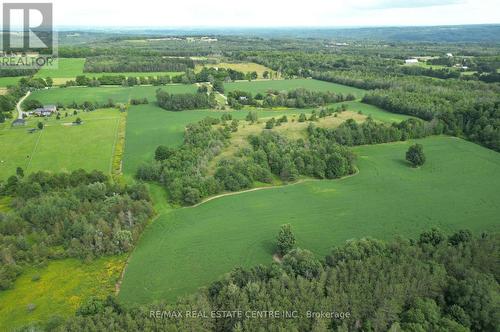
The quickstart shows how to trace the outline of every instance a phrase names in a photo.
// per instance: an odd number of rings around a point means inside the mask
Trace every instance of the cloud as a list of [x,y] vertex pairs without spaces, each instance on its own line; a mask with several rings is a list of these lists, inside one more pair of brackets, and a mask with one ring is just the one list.
[[[500,23],[500,13],[498,0],[348,0],[308,0],[304,2],[285,0],[254,0],[245,2],[232,0],[189,0],[173,1],[141,0],[139,5],[121,0],[51,0],[54,4],[54,21],[57,26],[132,26],[178,27],[215,26],[222,27],[241,26],[260,27],[283,26],[346,26],[419,25],[473,24],[482,23]],[[45,2],[48,0],[29,0],[33,2]]]

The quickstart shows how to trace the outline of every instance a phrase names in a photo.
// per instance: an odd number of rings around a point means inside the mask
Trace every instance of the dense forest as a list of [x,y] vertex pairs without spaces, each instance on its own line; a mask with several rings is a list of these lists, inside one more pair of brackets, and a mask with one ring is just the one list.
[[[282,262],[248,269],[238,268],[194,295],[180,300],[175,304],[159,303],[141,307],[124,308],[111,297],[104,299],[91,298],[78,309],[76,316],[66,321],[55,318],[44,326],[56,331],[88,331],[92,330],[129,331],[280,331],[496,331],[500,325],[500,310],[498,298],[500,272],[497,265],[499,242],[499,236],[484,233],[473,237],[469,231],[463,230],[447,236],[437,228],[421,233],[417,240],[401,238],[386,242],[372,239],[352,240],[341,246],[336,247],[322,260],[308,250],[295,248],[283,257]],[[262,310],[269,314],[257,316]]]
[[215,97],[213,94],[209,94],[201,92],[190,94],[189,93],[183,94],[172,94],[160,89],[156,91],[157,105],[167,110],[176,111],[199,109],[215,108],[216,104]]
[[143,185],[124,186],[112,183],[108,177],[99,171],[88,172],[80,170],[69,173],[59,173],[37,172],[25,177],[22,169],[18,168],[17,175],[11,177],[4,183],[0,183],[0,195],[10,198],[10,207],[7,212],[0,212],[0,290],[10,288],[17,277],[26,265],[37,265],[49,259],[72,257],[90,260],[103,255],[114,255],[127,252],[132,248],[153,212],[148,193]]
[[243,105],[254,106],[268,108],[278,107],[301,108],[324,106],[333,103],[356,100],[355,96],[351,94],[344,96],[344,94],[327,91],[328,92],[313,91],[301,88],[288,91],[284,91],[268,90],[265,94],[257,93],[254,97],[251,93],[237,90],[227,93],[228,103],[230,106],[236,109],[241,109]]

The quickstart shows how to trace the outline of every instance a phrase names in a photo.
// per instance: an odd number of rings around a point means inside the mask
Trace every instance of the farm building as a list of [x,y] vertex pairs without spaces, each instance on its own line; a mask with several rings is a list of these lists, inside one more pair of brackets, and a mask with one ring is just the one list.
[[411,59],[407,59],[405,60],[405,64],[417,64],[419,62],[418,59],[413,58]]
[[54,105],[48,105],[41,108],[38,108],[28,113],[31,115],[40,116],[40,117],[51,116],[52,114],[57,112],[57,107]]

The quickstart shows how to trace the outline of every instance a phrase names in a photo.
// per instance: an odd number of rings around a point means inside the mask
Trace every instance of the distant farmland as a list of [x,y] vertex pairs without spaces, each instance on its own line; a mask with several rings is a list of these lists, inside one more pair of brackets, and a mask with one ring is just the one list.
[[156,90],[160,88],[171,93],[195,93],[197,88],[195,85],[169,85],[160,87],[154,86],[115,87],[82,87],[60,88],[54,88],[46,90],[40,90],[33,92],[28,99],[35,99],[44,104],[51,104],[60,103],[67,105],[73,102],[80,104],[86,101],[97,102],[101,104],[106,102],[110,99],[116,102],[126,103],[132,98],[147,98],[151,102],[156,101]]
[[259,93],[264,93],[269,90],[276,90],[281,91],[302,88],[315,91],[328,91],[345,94],[349,94],[350,93],[354,95],[358,98],[362,97],[366,91],[361,89],[351,87],[339,84],[310,79],[292,79],[290,80],[266,80],[247,82],[249,81],[234,82],[225,84],[226,91],[240,90],[250,92],[254,94]]
[[[54,81],[55,84],[63,84],[69,80],[74,80],[76,76],[83,75],[93,78],[98,78],[104,76],[118,76],[120,75],[128,77],[172,76],[183,74],[179,72],[132,72],[100,73],[83,72],[85,62],[85,58],[58,58],[57,68],[49,69],[51,68],[42,68],[34,77],[44,78],[51,77]],[[0,77],[0,86],[2,86],[2,80]]]

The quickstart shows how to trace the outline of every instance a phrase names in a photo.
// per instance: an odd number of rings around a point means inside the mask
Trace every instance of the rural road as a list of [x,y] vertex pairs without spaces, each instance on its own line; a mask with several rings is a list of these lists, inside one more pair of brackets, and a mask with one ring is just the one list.
[[25,96],[22,97],[17,104],[16,107],[18,114],[18,119],[23,119],[23,112],[21,106],[24,101],[31,93],[31,91],[28,91]]

